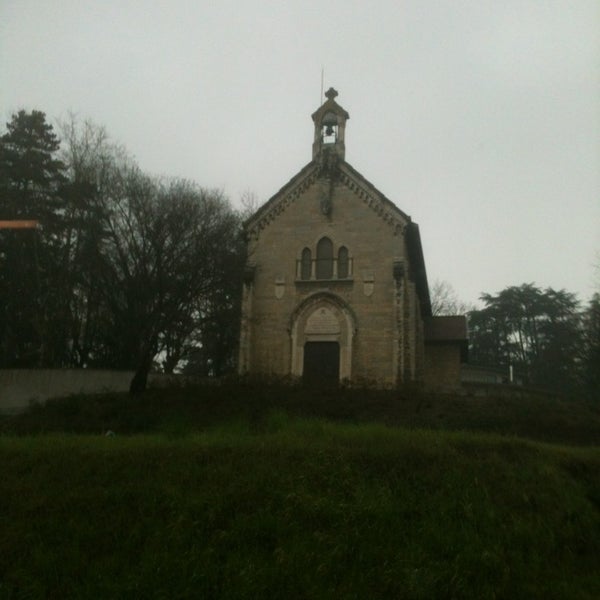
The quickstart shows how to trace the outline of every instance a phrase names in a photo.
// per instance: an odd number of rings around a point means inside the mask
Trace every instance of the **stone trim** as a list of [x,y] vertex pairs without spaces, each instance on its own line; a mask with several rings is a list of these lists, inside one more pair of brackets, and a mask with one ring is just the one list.
[[[355,314],[346,302],[331,292],[319,292],[309,296],[296,307],[291,316],[288,329],[291,343],[291,357],[290,374],[297,377],[301,377],[303,373],[304,353],[304,346],[307,341],[335,341],[339,343],[340,349],[340,366],[339,371],[340,381],[351,378],[352,370],[353,340],[357,330],[357,323]],[[339,327],[337,331],[318,333],[307,331],[308,320],[322,307],[333,313],[338,321]]]
[[272,205],[248,231],[248,238],[258,240],[261,231],[278,217],[282,213],[318,179],[317,169],[315,168],[311,173],[291,187],[287,192],[275,201]]
[[393,214],[393,210],[380,198],[375,194],[371,193],[366,186],[362,185],[347,173],[341,170],[339,176],[339,181],[351,190],[381,218],[389,225],[393,228],[394,236],[403,236],[407,225],[405,221]]
[[238,374],[244,374],[250,372],[251,368],[252,344],[252,329],[251,325],[253,308],[254,284],[254,275],[255,269],[252,265],[252,277],[244,282],[242,289],[241,318],[240,337],[240,342],[238,356]]

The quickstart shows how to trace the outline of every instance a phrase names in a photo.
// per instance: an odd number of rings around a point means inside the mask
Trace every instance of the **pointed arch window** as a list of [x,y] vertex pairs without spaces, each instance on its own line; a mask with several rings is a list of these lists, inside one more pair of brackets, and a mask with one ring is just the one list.
[[317,246],[316,269],[316,279],[333,279],[333,243],[329,238],[324,237],[319,240]]
[[345,246],[341,246],[338,251],[338,278],[342,279],[346,279],[349,274],[349,255],[348,250]]
[[311,279],[312,261],[312,257],[310,248],[304,248],[302,252],[301,259],[301,271],[300,275],[302,280],[307,280]]

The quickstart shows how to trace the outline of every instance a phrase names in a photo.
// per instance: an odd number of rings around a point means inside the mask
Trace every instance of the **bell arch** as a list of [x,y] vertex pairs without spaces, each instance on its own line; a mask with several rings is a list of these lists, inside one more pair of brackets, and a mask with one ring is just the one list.
[[328,292],[318,292],[303,300],[292,313],[290,320],[289,329],[291,340],[291,374],[300,378],[304,375],[305,359],[304,353],[306,345],[320,342],[339,344],[339,380],[349,379],[352,374],[353,343],[357,328],[356,316],[348,304],[335,294]]

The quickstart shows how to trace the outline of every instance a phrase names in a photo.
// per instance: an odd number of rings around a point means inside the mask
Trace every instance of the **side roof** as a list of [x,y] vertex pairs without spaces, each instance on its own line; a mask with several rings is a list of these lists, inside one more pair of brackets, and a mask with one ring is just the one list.
[[467,323],[466,316],[458,315],[456,316],[433,316],[426,319],[424,323],[425,329],[425,340],[433,342],[458,341],[468,340]]
[[468,362],[468,337],[467,318],[464,316],[430,316],[424,320],[424,336],[426,345],[457,345],[460,349],[462,362]]

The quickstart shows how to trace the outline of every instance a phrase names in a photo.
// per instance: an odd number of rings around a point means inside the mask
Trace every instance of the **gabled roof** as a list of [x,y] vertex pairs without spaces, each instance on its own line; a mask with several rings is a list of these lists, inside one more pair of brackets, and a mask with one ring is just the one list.
[[[338,177],[341,182],[353,191],[393,228],[395,234],[404,234],[407,246],[410,265],[409,276],[416,284],[422,317],[431,317],[431,305],[424,258],[418,225],[412,221],[410,216],[406,214],[347,162],[340,159],[338,163]],[[250,217],[244,222],[244,228],[250,237],[258,238],[260,231],[274,220],[312,184],[319,178],[320,165],[318,160],[312,160],[297,173]]]
[[389,199],[368,180],[348,163],[344,161],[340,165],[342,172],[347,172],[352,177],[361,182],[365,188],[375,195],[378,195],[389,209],[399,214],[402,218],[408,222],[411,222],[411,217],[402,211],[394,202]]
[[313,160],[306,165],[263,204],[244,222],[244,227],[247,231],[254,223],[259,221],[261,217],[264,217],[269,211],[273,209],[278,199],[289,193],[293,190],[306,179],[308,179],[312,172],[317,170],[317,163]]
[[[403,225],[411,222],[411,217],[401,210],[369,181],[348,163],[341,160],[338,165],[340,178],[343,183],[356,192],[385,220],[391,222],[395,219],[401,221]],[[246,220],[244,227],[248,231],[265,219],[273,211],[279,214],[305,189],[317,179],[320,166],[318,160],[313,160],[307,164],[258,209],[255,213]],[[280,208],[278,204],[286,205]],[[266,219],[270,222],[273,219]]]

